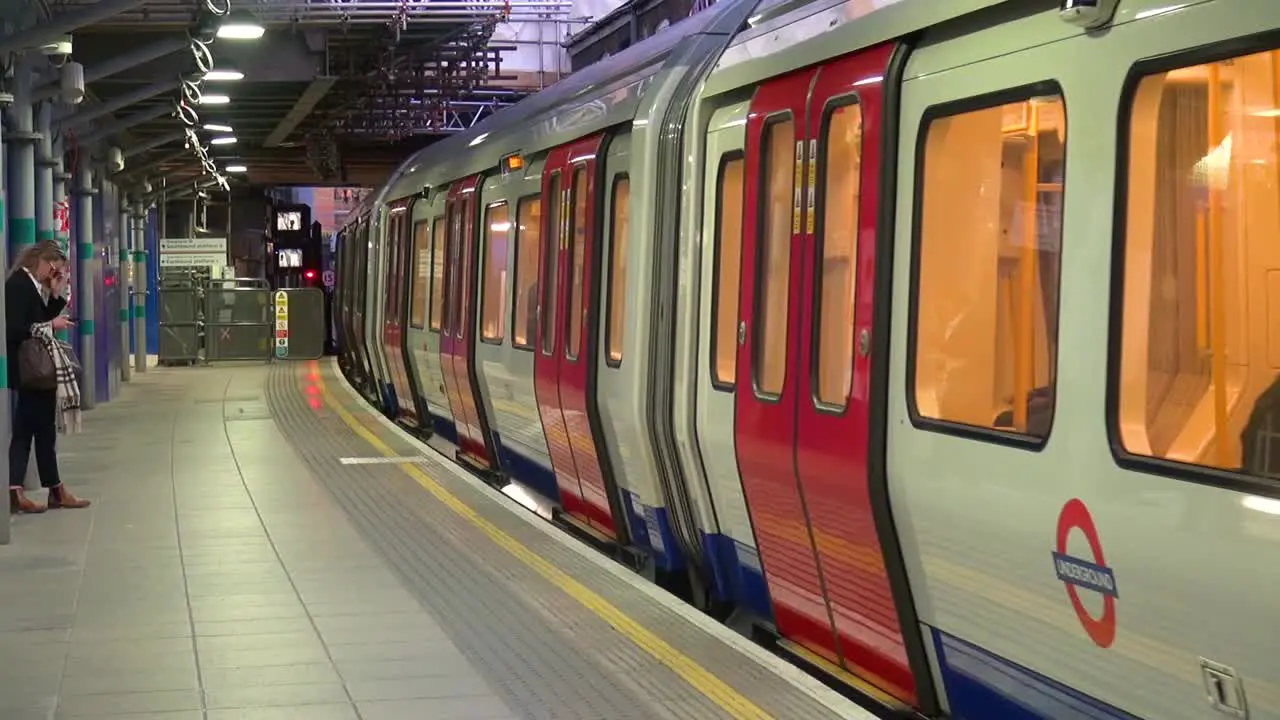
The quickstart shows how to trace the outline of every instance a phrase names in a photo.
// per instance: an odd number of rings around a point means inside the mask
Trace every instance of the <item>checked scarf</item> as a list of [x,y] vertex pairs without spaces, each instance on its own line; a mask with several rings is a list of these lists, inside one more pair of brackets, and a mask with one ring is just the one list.
[[53,360],[57,385],[57,408],[56,419],[58,433],[73,434],[81,432],[81,398],[76,376],[77,364],[72,360],[70,347],[55,337],[51,322],[32,324],[31,329],[32,336],[40,340]]

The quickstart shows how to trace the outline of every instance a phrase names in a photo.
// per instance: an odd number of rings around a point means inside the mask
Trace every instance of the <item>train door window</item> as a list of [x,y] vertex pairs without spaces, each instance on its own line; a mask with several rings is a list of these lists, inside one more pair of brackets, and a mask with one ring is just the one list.
[[620,173],[614,176],[611,199],[609,284],[606,332],[606,363],[614,367],[619,366],[622,360],[626,298],[626,262],[629,215],[629,178],[626,174]]
[[507,202],[499,202],[488,206],[485,215],[485,266],[483,280],[481,314],[481,333],[482,341],[495,344],[502,344],[506,324],[507,250],[511,227]]
[[426,326],[430,266],[431,260],[429,244],[430,240],[430,223],[424,220],[414,224],[412,255],[412,275],[410,306],[410,327],[421,330]]
[[541,233],[541,198],[535,195],[523,198],[518,203],[517,214],[515,266],[513,272],[515,279],[513,290],[512,345],[517,348],[532,349],[536,331],[538,292],[538,262]]
[[455,213],[453,224],[451,258],[450,262],[452,275],[447,287],[451,297],[450,303],[451,313],[450,328],[456,337],[462,337],[466,320],[466,236],[466,218],[470,212],[470,202],[464,199],[460,204],[462,209]]
[[715,269],[713,297],[712,366],[713,385],[723,390],[731,390],[736,379],[738,311],[740,283],[744,201],[744,156],[739,150],[721,156],[717,181],[715,215]]
[[445,269],[446,222],[444,216],[438,216],[432,220],[430,271],[430,312],[429,316],[430,330],[439,332],[442,324],[444,299],[443,292],[443,284]]
[[1048,437],[1054,409],[1063,190],[1066,129],[1064,105],[1058,85],[1046,83],[1005,95],[1009,102],[962,101],[960,106],[941,106],[925,112],[923,153],[918,159],[916,245],[918,261],[914,302],[911,397],[914,415],[957,429],[963,426],[997,431],[999,437],[1027,437],[1039,444]]
[[399,319],[401,283],[400,263],[401,241],[401,213],[393,210],[390,216],[387,226],[388,251],[387,256],[388,260],[387,285],[389,314],[385,321],[395,322]]
[[544,354],[551,354],[554,347],[556,321],[558,280],[557,275],[560,240],[562,241],[560,183],[560,172],[555,172],[550,179],[547,199],[549,209],[546,227],[545,246],[542,258],[544,280],[540,307],[542,340],[541,349]]
[[825,112],[819,142],[821,148],[818,191],[819,217],[816,238],[818,253],[816,288],[817,307],[814,315],[813,390],[815,400],[822,408],[844,409],[851,389],[854,345],[856,270],[860,191],[862,122],[861,108],[851,97],[834,101]]
[[763,192],[759,209],[756,278],[757,289],[755,315],[756,330],[753,340],[753,359],[754,383],[757,394],[763,397],[776,397],[781,393],[786,373],[791,242],[792,232],[795,161],[795,120],[789,116],[767,120],[763,133],[763,153],[761,173],[761,188]]
[[582,329],[583,314],[582,309],[585,278],[585,253],[588,240],[587,231],[588,208],[591,198],[588,192],[589,185],[586,166],[580,165],[574,169],[571,184],[572,209],[571,226],[568,237],[570,249],[570,271],[569,302],[566,315],[566,333],[565,354],[568,359],[576,359],[579,351]]
[[1120,185],[1126,215],[1123,230],[1123,281],[1118,298],[1122,319],[1112,347],[1120,358],[1114,384],[1113,430],[1125,452],[1135,455],[1280,479],[1280,322],[1280,205],[1276,203],[1280,174],[1279,140],[1280,91],[1275,83],[1280,51],[1265,51],[1145,75],[1129,97],[1127,142]]

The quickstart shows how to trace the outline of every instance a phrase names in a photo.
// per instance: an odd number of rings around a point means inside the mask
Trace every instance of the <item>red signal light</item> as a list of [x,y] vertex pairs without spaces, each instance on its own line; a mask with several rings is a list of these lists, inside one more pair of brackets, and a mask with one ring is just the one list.
[[307,279],[314,279],[316,272],[309,269],[304,271],[304,277]]

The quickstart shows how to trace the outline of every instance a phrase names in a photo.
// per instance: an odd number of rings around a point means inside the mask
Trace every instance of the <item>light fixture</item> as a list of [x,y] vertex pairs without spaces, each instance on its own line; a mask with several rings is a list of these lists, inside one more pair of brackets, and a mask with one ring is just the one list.
[[218,37],[226,39],[257,39],[263,36],[265,29],[251,14],[241,11],[236,11],[231,14],[221,23],[217,32]]
[[216,68],[204,74],[203,79],[207,81],[236,81],[244,78],[244,73],[237,70],[225,68],[220,69]]
[[203,126],[204,130],[212,132],[216,132],[229,133],[233,132],[233,128],[231,126],[222,124],[208,123]]
[[211,145],[227,145],[237,143],[237,138],[233,136],[220,136],[210,140]]
[[225,167],[225,171],[229,173],[242,173],[247,172],[247,166],[239,164],[232,164]]
[[199,100],[199,104],[204,105],[213,105],[228,104],[230,101],[230,97],[222,94],[204,94]]

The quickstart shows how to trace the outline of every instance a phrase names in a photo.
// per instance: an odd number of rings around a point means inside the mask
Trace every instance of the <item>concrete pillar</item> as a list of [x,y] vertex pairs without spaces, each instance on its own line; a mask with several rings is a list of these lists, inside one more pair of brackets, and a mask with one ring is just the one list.
[[135,222],[132,240],[133,289],[134,372],[145,373],[147,369],[146,316],[146,304],[148,284],[146,261],[147,260],[145,238],[146,215],[144,206],[138,203],[135,207]]
[[36,170],[35,185],[35,240],[41,241],[54,239],[53,224],[54,185],[53,172],[52,143],[50,133],[50,125],[52,104],[45,102],[35,111],[36,121],[35,132],[40,136],[36,144],[35,166]]
[[[0,354],[0,394],[0,438],[9,438],[11,433],[10,393],[7,372],[7,358]],[[5,153],[0,152],[0,248],[7,248],[7,233],[8,223],[4,222],[7,211],[5,200],[6,194]],[[1,507],[6,518],[0,523],[0,545],[10,544],[10,499],[7,490],[8,479],[6,470],[6,489]],[[7,277],[7,252],[0,252],[0,277]],[[4,293],[0,293],[0,328],[5,328]],[[6,110],[0,110],[0,147],[3,147],[3,117]]]
[[[59,203],[68,203],[69,199],[68,186],[68,181],[71,177],[64,168],[64,154],[62,142],[60,138],[54,145],[52,154],[53,158],[53,191],[52,195],[55,206]],[[75,258],[74,250],[69,246],[68,231],[54,218],[54,239],[68,258]],[[66,342],[70,342],[69,331],[63,330],[56,333],[58,338]],[[72,286],[72,303],[74,304],[78,288]],[[68,214],[70,210],[69,204],[67,210]]]
[[[11,260],[20,250],[36,241],[36,212],[34,187],[36,183],[35,158],[35,143],[40,137],[33,132],[33,113],[31,105],[24,99],[23,84],[20,79],[16,101],[12,109],[14,131],[7,136],[9,158],[8,173],[9,200],[8,207],[9,227],[8,242],[9,256]],[[26,76],[25,72],[19,70],[18,74],[21,79]]]
[[[6,169],[9,198],[7,205],[8,224],[6,265],[14,260],[23,248],[30,246],[36,241],[36,217],[35,186],[37,182],[35,162],[36,146],[40,138],[34,131],[33,109],[29,101],[30,72],[21,66],[15,71],[16,85],[15,102],[11,110],[13,130],[5,138],[8,161]],[[28,489],[40,488],[37,469],[31,464],[34,460],[34,447],[23,483]],[[10,403],[6,401],[3,406],[3,414],[7,417],[4,438],[9,438]]]
[[127,197],[122,194],[121,198],[119,228],[116,245],[109,250],[118,261],[117,283],[119,304],[115,309],[119,319],[120,347],[118,360],[122,381],[127,382],[131,380],[132,374],[129,343],[130,335],[132,302],[130,293],[133,287],[133,266],[130,260],[130,248],[134,231],[133,214]]
[[91,290],[98,260],[93,246],[93,170],[88,166],[77,169],[77,182],[73,194],[75,198],[75,216],[77,271],[75,300],[79,318],[77,330],[81,338],[81,364],[83,368],[81,394],[82,407],[89,410],[95,405],[96,361],[95,331],[94,324],[96,298]]

